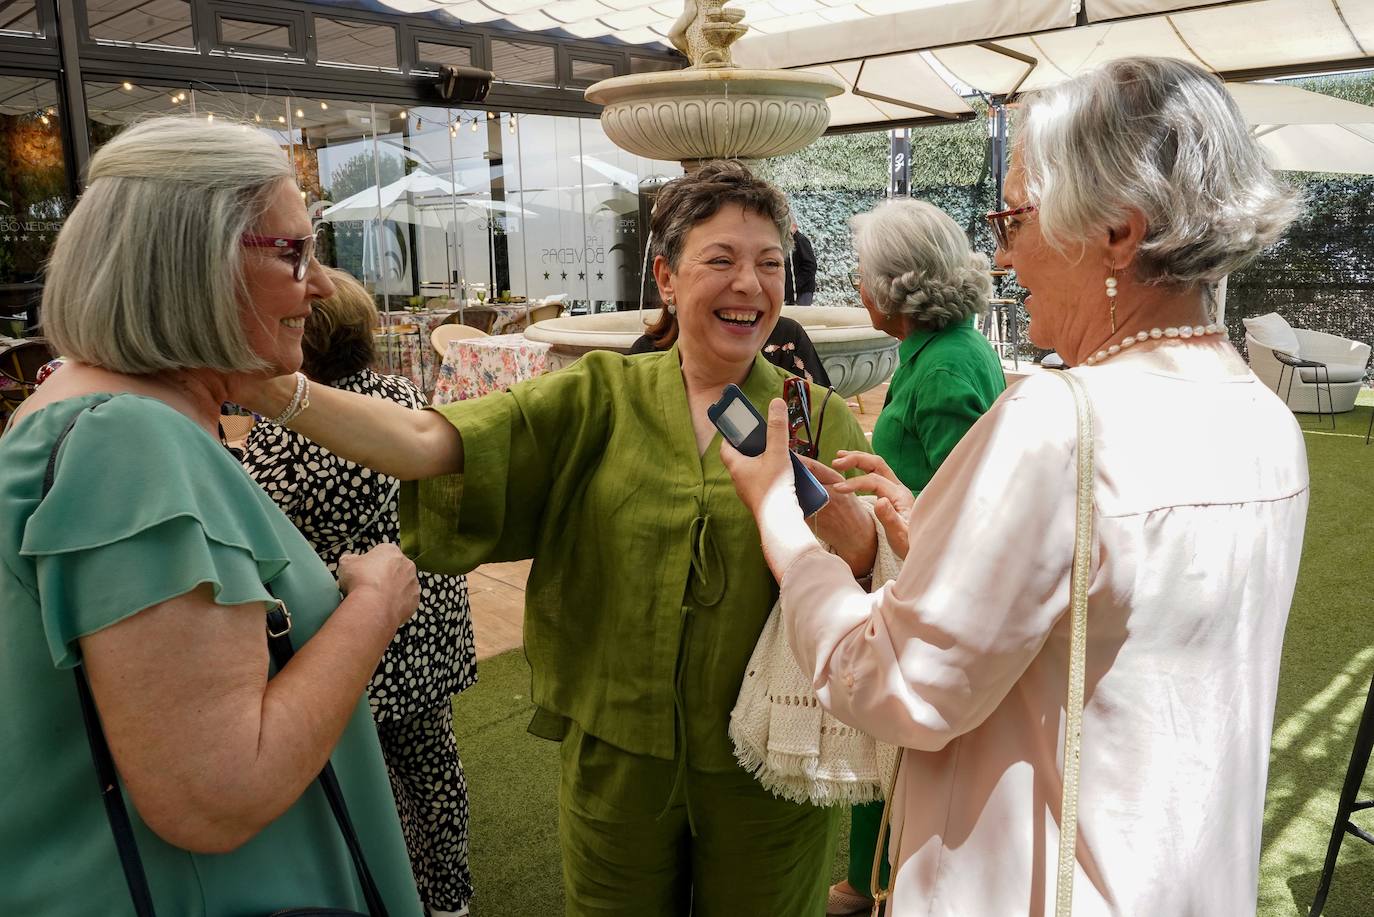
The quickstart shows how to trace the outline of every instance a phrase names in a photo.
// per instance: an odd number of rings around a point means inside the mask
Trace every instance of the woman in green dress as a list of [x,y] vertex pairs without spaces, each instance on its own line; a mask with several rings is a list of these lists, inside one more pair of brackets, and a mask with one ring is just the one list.
[[[709,163],[660,192],[653,218],[655,280],[679,328],[677,343],[667,351],[631,356],[593,351],[571,367],[478,400],[417,412],[317,386],[293,428],[341,455],[408,481],[401,514],[403,546],[422,569],[460,574],[484,562],[534,558],[526,590],[525,645],[533,674],[534,734],[561,741],[560,826],[566,912],[575,915],[818,915],[825,909],[825,875],[837,834],[837,811],[790,803],[770,795],[736,762],[726,728],[749,658],[778,592],[761,554],[754,520],[734,494],[706,408],[733,382],[762,410],[789,376],[758,355],[780,312],[790,219],[782,194],[735,163]],[[839,449],[863,449],[866,439],[840,397],[825,405],[820,457],[829,462]],[[872,518],[824,518],[822,527],[867,530],[847,559],[857,577],[869,574],[877,541]],[[259,410],[280,411],[295,383],[283,378],[259,393]],[[824,404],[824,389],[813,388],[813,404]]]
[[[153,907],[161,914],[243,915],[311,905],[363,911],[366,903],[341,832],[316,778],[330,758],[371,873],[391,915],[419,915],[421,910],[375,729],[362,693],[396,629],[415,612],[419,592],[413,565],[391,544],[341,559],[338,584],[313,550],[216,437],[220,407],[252,380],[294,370],[302,363],[301,334],[312,300],[333,290],[312,254],[313,236],[290,163],[274,138],[238,125],[170,118],[143,122],[111,140],[91,160],[86,190],[58,238],[46,278],[42,315],[46,336],[69,359],[22,405],[0,441],[0,687],[8,706],[0,727],[0,913],[53,915],[128,914],[135,912],[87,743],[72,667],[82,666],[113,758]],[[266,612],[279,600],[289,608],[295,657],[276,674],[269,660]],[[50,487],[44,481],[52,454],[57,456]]]
[[[973,317],[986,311],[992,288],[987,258],[972,251],[965,235],[952,218],[935,206],[915,199],[895,199],[851,220],[859,266],[852,279],[874,327],[901,341],[898,366],[890,382],[886,401],[873,430],[872,448],[876,455],[841,457],[836,468],[876,470],[883,461],[913,495],[920,492],[966,432],[1005,390],[1005,377],[1000,361],[986,338],[973,325]],[[871,873],[881,820],[882,802],[852,807],[848,878],[830,888],[827,915],[866,914],[872,907]],[[882,858],[880,884],[888,882],[888,862]],[[879,515],[895,511],[880,502]]]

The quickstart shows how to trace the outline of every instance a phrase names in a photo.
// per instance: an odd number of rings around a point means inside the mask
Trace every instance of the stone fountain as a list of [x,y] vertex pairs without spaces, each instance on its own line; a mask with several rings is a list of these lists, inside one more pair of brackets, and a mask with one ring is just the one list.
[[[729,46],[747,31],[742,11],[725,7],[725,0],[685,0],[684,12],[670,31],[669,39],[691,62],[686,70],[627,75],[600,81],[586,90],[586,99],[603,107],[601,122],[608,137],[624,150],[656,160],[679,160],[689,172],[704,160],[719,158],[753,159],[783,155],[801,149],[825,132],[831,114],[826,100],[845,91],[842,82],[814,73],[738,68],[733,62]],[[865,391],[889,377],[897,360],[897,341],[872,329],[865,309],[787,306],[782,313],[800,322],[812,339],[838,393],[846,397]],[[524,333],[531,339],[551,344],[550,370],[564,367],[591,349],[626,351],[658,315],[657,309],[559,318],[537,323]]]

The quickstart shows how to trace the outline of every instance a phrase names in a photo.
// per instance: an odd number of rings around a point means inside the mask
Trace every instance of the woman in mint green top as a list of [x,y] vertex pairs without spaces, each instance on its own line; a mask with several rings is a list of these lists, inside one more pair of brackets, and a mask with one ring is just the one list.
[[[680,332],[671,350],[633,356],[594,351],[567,368],[481,400],[412,412],[330,389],[319,389],[292,428],[355,461],[407,480],[424,479],[402,491],[402,544],[422,568],[456,574],[484,562],[534,558],[526,593],[525,643],[533,674],[534,734],[562,741],[559,820],[566,914],[732,917],[743,914],[821,917],[839,813],[774,797],[737,763],[726,730],[750,656],[778,592],[761,554],[756,525],[736,494],[720,458],[721,440],[705,411],[732,382],[765,414],[789,375],[758,355],[780,311],[789,214],[781,194],[736,163],[710,163],[660,191],[653,220],[656,281]],[[819,443],[827,462],[841,449],[863,449],[866,440],[842,399],[830,398]],[[877,544],[872,517],[842,518],[821,511],[820,529],[867,527],[867,538],[834,538],[856,546],[845,559],[857,577],[870,573]],[[292,386],[283,379],[264,389],[255,407],[279,411]],[[823,404],[826,390],[812,387],[814,405]]]
[[[900,340],[899,360],[873,433],[871,447],[911,492],[920,493],[965,433],[1005,390],[1005,376],[997,355],[985,337],[973,327],[973,317],[986,311],[992,288],[987,259],[971,250],[963,232],[945,212],[927,202],[897,198],[851,219],[859,265],[854,284],[875,328]],[[851,813],[850,858],[847,880],[831,888],[828,914],[867,913],[871,906],[871,873],[881,819],[882,803],[854,806]],[[886,887],[889,864],[882,860],[880,882]]]
[[[316,776],[331,759],[372,875],[391,915],[418,915],[421,910],[364,689],[395,628],[412,614],[419,596],[413,566],[391,545],[342,563],[338,584],[304,539],[215,438],[219,407],[252,378],[289,372],[300,364],[300,326],[312,300],[332,292],[307,243],[310,227],[286,156],[266,134],[186,119],[158,119],[129,129],[102,148],[91,162],[88,187],[57,241],[44,292],[43,325],[54,346],[70,358],[16,413],[0,442],[0,688],[11,704],[0,728],[0,913],[45,915],[132,914],[134,909],[102,801],[70,669],[81,666],[99,712],[155,910],[172,915],[255,915],[291,907],[367,908],[352,862]],[[264,614],[277,598],[288,607],[296,656],[280,673],[269,662]],[[73,418],[58,452],[51,489],[43,495],[48,459]]]

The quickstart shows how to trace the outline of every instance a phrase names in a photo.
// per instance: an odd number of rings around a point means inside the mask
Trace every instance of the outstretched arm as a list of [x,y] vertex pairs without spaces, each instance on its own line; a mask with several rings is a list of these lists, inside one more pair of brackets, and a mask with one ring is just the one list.
[[[392,402],[336,389],[313,381],[309,388],[309,407],[291,420],[288,427],[342,457],[405,481],[464,472],[463,442],[457,428],[435,412],[410,409]],[[291,400],[297,384],[294,376],[287,375],[259,382],[235,392],[239,402],[268,418],[281,415]]]

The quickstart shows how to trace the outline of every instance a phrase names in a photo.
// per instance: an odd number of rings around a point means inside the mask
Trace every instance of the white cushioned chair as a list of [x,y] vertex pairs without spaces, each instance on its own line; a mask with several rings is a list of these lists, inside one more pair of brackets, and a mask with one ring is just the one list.
[[[1280,396],[1294,412],[1318,413],[1318,389],[1321,389],[1321,412],[1343,413],[1352,410],[1366,372],[1371,350],[1370,345],[1321,332],[1293,328],[1276,312],[1243,320],[1251,368],[1260,379]],[[1303,367],[1292,369],[1284,366],[1274,355],[1275,350],[1303,360],[1325,364],[1326,369]],[[1328,375],[1332,403],[1326,403]],[[1289,376],[1292,372],[1297,374],[1289,393]]]

